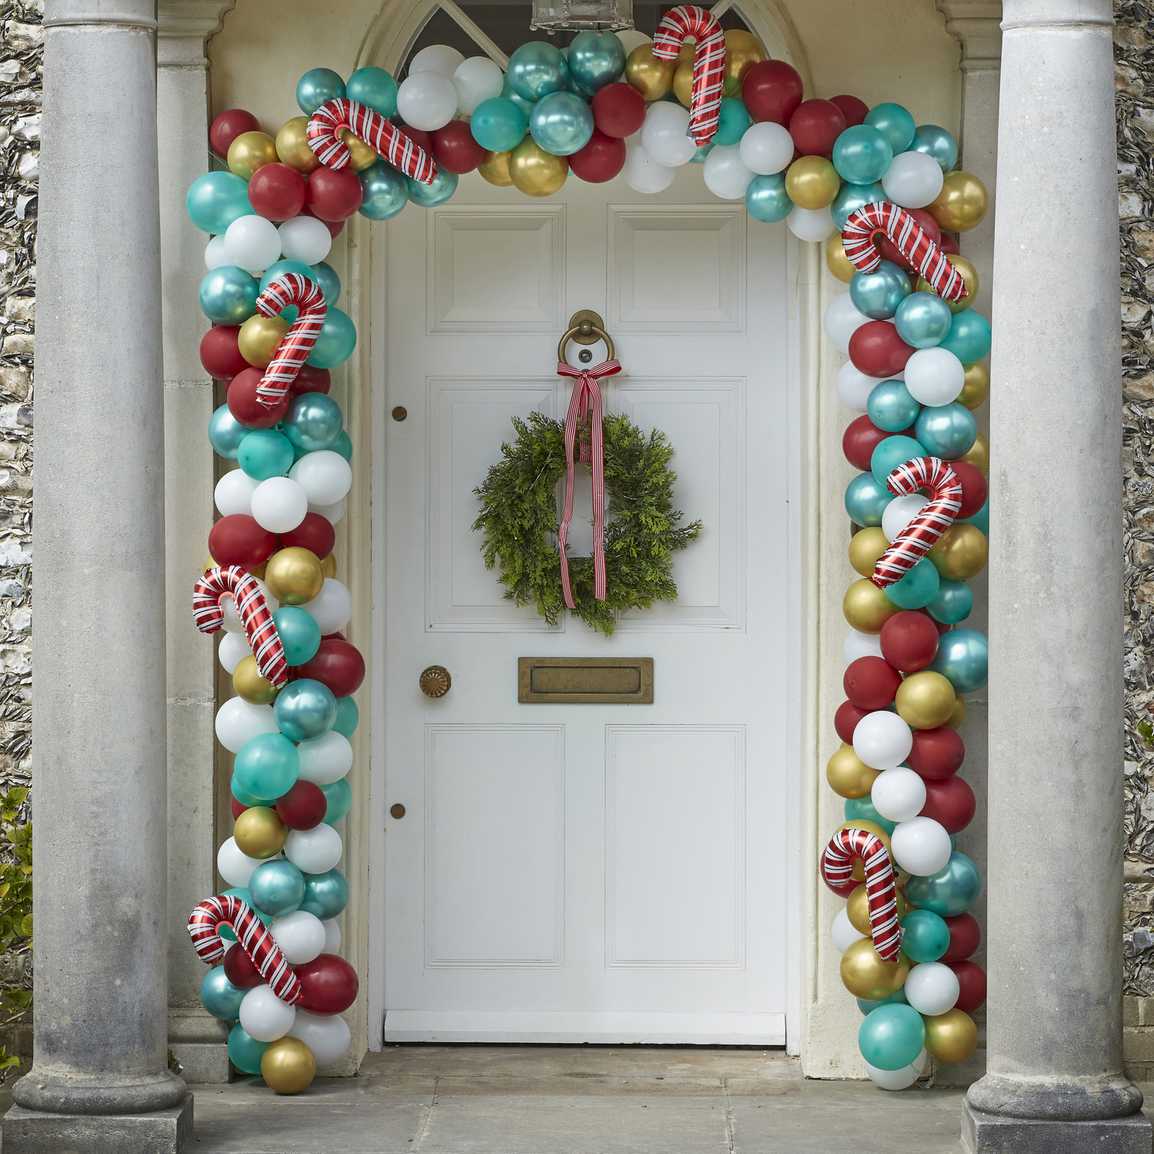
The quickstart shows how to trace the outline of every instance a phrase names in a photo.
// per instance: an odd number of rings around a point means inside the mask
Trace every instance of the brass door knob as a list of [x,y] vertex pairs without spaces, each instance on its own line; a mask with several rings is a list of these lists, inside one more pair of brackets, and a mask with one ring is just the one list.
[[444,696],[449,692],[452,682],[450,673],[445,667],[438,665],[431,665],[422,671],[419,678],[419,686],[422,693],[431,698],[439,698]]

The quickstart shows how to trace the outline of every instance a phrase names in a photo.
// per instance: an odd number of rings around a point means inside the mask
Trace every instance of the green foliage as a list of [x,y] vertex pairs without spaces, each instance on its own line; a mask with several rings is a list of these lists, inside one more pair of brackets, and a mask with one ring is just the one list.
[[[0,953],[15,962],[30,950],[32,933],[32,893],[31,824],[28,818],[28,787],[13,786],[0,791]],[[22,1019],[31,1007],[33,991],[18,977],[9,977],[0,982],[0,1028],[11,1026]],[[0,1044],[0,1081],[4,1072],[19,1066],[21,1060]]]
[[[577,616],[604,635],[612,635],[618,611],[649,608],[655,600],[676,601],[677,588],[672,576],[672,556],[699,536],[701,521],[682,525],[682,513],[672,505],[676,474],[669,468],[674,449],[661,431],[644,432],[622,415],[608,415],[603,419],[607,521],[605,529],[607,600],[595,601],[592,557],[570,558],[569,569]],[[564,425],[534,411],[526,421],[513,418],[517,441],[502,445],[502,460],[492,466],[483,484],[475,490],[483,507],[472,528],[485,534],[481,554],[488,568],[497,567],[508,597],[518,605],[533,605],[547,622],[555,624],[564,608],[556,534],[559,520],[556,487],[565,474]]]

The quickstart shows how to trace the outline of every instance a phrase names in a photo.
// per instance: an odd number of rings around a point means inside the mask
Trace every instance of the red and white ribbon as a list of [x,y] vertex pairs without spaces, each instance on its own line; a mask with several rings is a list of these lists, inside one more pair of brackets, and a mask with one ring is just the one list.
[[603,602],[606,597],[607,576],[604,543],[605,496],[603,434],[603,400],[598,380],[621,372],[621,364],[614,358],[589,369],[577,369],[563,361],[558,363],[558,375],[576,379],[564,427],[564,446],[566,461],[566,486],[562,518],[559,526],[558,537],[562,587],[566,608],[575,609],[570,579],[567,546],[568,533],[573,513],[578,430],[589,424],[589,437],[580,441],[579,460],[592,466],[594,597]]
[[222,925],[231,926],[238,943],[252,962],[254,967],[278,998],[291,1004],[301,1000],[303,990],[293,967],[288,963],[275,939],[254,911],[240,898],[234,895],[222,895],[205,898],[193,910],[188,919],[188,931],[198,956],[208,965],[214,965],[222,960],[229,945],[221,939],[219,931]]
[[308,122],[306,133],[309,146],[322,164],[333,169],[343,169],[350,161],[350,150],[342,136],[347,130],[363,141],[392,166],[411,178],[425,184],[431,184],[437,173],[436,165],[428,153],[389,120],[377,111],[346,98],[339,98],[327,102],[314,111]]
[[695,48],[691,96],[689,133],[699,146],[707,144],[714,136],[718,127],[724,80],[726,50],[723,29],[715,16],[701,6],[686,4],[671,9],[661,19],[653,40],[652,53],[657,59],[676,60],[685,39],[692,38],[695,42]]
[[842,236],[845,256],[858,271],[868,273],[877,271],[882,260],[876,241],[882,237],[888,238],[907,261],[942,299],[954,302],[960,301],[968,295],[965,280],[938,245],[934,242],[909,211],[891,202],[868,204],[850,214],[843,229]]
[[255,308],[265,317],[274,317],[290,306],[298,306],[298,316],[277,346],[273,357],[263,373],[256,391],[258,403],[267,408],[275,408],[286,396],[312,351],[321,332],[327,311],[327,304],[319,283],[299,273],[290,272],[277,275],[258,296]]
[[226,568],[217,567],[207,571],[195,583],[193,595],[193,614],[195,626],[204,634],[213,634],[223,626],[222,598],[228,594],[232,597],[249,645],[255,657],[260,675],[276,687],[287,683],[288,666],[283,646],[260,584],[256,577],[240,566],[233,565]]
[[961,506],[963,493],[960,480],[947,462],[935,457],[913,458],[897,467],[887,476],[887,486],[896,495],[911,495],[923,489],[928,493],[929,501],[894,539],[877,562],[871,580],[876,586],[883,589],[899,580],[922,559],[954,521]]
[[820,862],[820,873],[827,886],[840,896],[848,896],[859,884],[853,877],[854,862],[860,860],[864,867],[871,937],[875,951],[885,960],[893,962],[900,956],[903,933],[898,915],[896,879],[890,857],[881,838],[868,830],[858,828],[838,829],[826,846]]

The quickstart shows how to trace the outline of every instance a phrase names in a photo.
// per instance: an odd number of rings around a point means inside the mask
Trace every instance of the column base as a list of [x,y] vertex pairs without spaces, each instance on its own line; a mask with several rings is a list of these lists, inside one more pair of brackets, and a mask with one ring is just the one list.
[[962,1136],[966,1150],[973,1154],[1151,1154],[1153,1135],[1150,1120],[1140,1113],[1120,1118],[1075,1121],[1016,1117],[990,1114],[976,1109],[967,1101],[963,1108]]
[[193,1135],[193,1100],[189,1094],[181,1105],[151,1113],[118,1115],[85,1115],[46,1113],[13,1106],[2,1119],[3,1154],[62,1154],[67,1151],[82,1151],[86,1154],[179,1154],[188,1147]]

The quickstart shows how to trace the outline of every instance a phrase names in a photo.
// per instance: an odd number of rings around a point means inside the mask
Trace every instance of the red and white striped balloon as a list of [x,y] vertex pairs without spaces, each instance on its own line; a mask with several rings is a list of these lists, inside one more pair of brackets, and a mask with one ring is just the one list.
[[198,630],[206,634],[213,634],[223,626],[222,597],[231,594],[261,676],[276,687],[287,683],[288,667],[283,645],[260,584],[256,577],[240,566],[233,565],[226,568],[215,567],[206,572],[195,583],[193,595],[193,618]]
[[275,317],[291,306],[298,306],[298,316],[277,346],[273,357],[263,373],[257,388],[258,403],[267,408],[276,408],[288,393],[312,351],[321,332],[327,311],[327,304],[319,283],[299,273],[289,272],[275,277],[258,296],[255,308],[264,316]]
[[697,5],[685,4],[671,9],[661,19],[654,37],[652,52],[657,59],[676,60],[684,42],[691,37],[695,42],[695,48],[690,109],[690,134],[699,147],[710,142],[717,131],[723,93],[726,51],[723,29],[717,19],[707,10]]
[[431,184],[438,173],[436,165],[428,153],[379,112],[346,98],[339,98],[327,102],[313,112],[305,131],[309,146],[322,164],[333,169],[343,169],[350,161],[350,150],[342,135],[347,131],[358,137],[391,165],[407,176],[424,184]]
[[874,585],[883,589],[899,580],[923,558],[955,520],[962,503],[962,484],[947,462],[935,457],[913,458],[897,467],[887,476],[887,486],[896,495],[911,495],[921,490],[927,490],[930,499],[894,539],[876,563],[871,579]]
[[822,878],[830,889],[841,896],[848,896],[859,884],[853,877],[854,863],[860,860],[864,868],[871,936],[874,948],[880,957],[888,961],[896,961],[900,955],[903,932],[898,914],[896,880],[890,856],[882,839],[867,829],[849,828],[836,831],[824,850],[819,867]]

